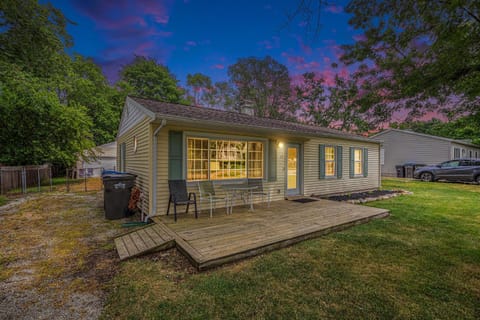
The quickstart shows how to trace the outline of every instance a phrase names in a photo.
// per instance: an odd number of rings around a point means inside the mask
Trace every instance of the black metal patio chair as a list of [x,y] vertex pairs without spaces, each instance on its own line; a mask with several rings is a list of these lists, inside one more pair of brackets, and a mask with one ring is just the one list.
[[177,222],[177,205],[186,205],[186,209],[185,213],[187,214],[189,210],[189,205],[194,203],[195,211],[195,218],[198,218],[198,214],[196,198],[196,194],[192,192],[190,193],[187,192],[186,180],[168,180],[169,188],[169,200],[167,212],[167,216],[169,214],[170,208],[172,201],[174,205],[174,221]]

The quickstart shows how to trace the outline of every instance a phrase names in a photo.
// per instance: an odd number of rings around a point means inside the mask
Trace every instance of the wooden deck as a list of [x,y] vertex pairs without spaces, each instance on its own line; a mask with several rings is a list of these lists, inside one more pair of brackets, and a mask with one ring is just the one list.
[[157,225],[170,230],[168,233],[175,239],[176,247],[200,270],[209,268],[272,250],[288,246],[294,243],[343,229],[375,219],[389,216],[388,210],[325,200],[303,203],[285,200],[272,202],[270,208],[265,205],[255,205],[255,211],[250,213],[246,207],[235,207],[233,214],[227,215],[223,209],[215,211],[214,217],[210,219],[207,212],[200,214],[199,219],[194,219],[192,214],[179,216],[177,223],[173,222],[173,216],[158,216],[153,218]]
[[121,261],[130,258],[145,254],[150,252],[168,249],[175,246],[175,238],[170,230],[162,224],[152,224],[143,228],[136,230],[115,238],[115,244]]

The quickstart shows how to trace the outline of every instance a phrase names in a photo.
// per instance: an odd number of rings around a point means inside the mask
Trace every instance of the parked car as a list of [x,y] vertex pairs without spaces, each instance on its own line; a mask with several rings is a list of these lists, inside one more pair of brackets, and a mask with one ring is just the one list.
[[439,180],[460,181],[472,181],[480,184],[480,159],[457,159],[444,162],[438,165],[432,166],[427,166],[419,168],[414,172],[414,178],[424,181],[435,181]]

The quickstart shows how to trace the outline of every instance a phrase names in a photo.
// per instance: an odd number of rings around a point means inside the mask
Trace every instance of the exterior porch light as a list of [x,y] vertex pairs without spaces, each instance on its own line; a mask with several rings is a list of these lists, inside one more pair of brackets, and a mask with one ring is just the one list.
[[283,142],[279,142],[278,145],[279,148],[283,148],[284,147],[284,143]]

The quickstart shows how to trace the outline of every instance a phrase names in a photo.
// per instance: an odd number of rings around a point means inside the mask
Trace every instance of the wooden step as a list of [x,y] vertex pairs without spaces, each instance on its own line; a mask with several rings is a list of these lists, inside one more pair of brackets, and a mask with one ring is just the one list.
[[143,228],[123,235],[115,238],[115,245],[121,261],[130,258],[135,257],[155,251],[164,250],[171,248],[175,246],[175,241],[171,234],[165,231],[166,230],[157,224],[153,224]]

